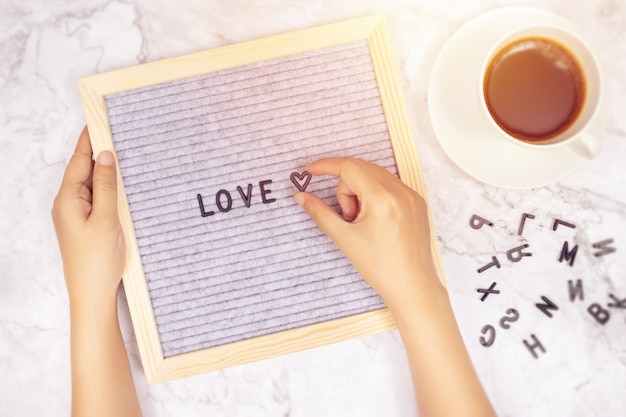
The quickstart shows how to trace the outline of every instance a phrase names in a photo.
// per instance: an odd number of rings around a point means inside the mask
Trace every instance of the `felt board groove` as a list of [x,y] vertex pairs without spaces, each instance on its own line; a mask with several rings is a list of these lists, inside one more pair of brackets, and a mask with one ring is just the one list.
[[[258,331],[262,333],[264,328],[274,328],[276,320],[284,319],[287,324],[290,316],[294,321],[298,321],[291,310],[298,307],[298,303],[289,304],[277,309],[267,308],[268,304],[264,302],[260,309],[257,303],[252,303],[245,305],[237,305],[235,312],[219,320],[212,321],[215,325],[215,330],[211,330],[211,338],[218,339],[227,337],[235,340],[239,337],[245,338],[246,331],[242,332],[241,327],[255,325]],[[203,325],[188,325],[189,319],[206,317],[206,310],[191,311],[178,320],[174,317],[159,323],[168,333],[162,338],[163,342],[175,341],[179,347],[181,345],[174,336],[178,336],[174,331],[180,332],[187,336],[200,334],[207,331],[207,327]],[[311,307],[303,310],[298,308],[298,314],[304,315],[310,312],[314,312],[319,308],[325,308],[333,305],[333,300],[330,295],[335,288],[331,287],[319,291],[313,302],[309,297],[310,292],[303,293],[304,297],[297,297],[302,294],[291,295],[293,300],[307,303]],[[375,305],[379,305],[375,296],[354,296],[345,300],[346,303],[359,302],[366,298],[371,298]],[[258,314],[258,320],[251,320],[247,317],[242,319],[242,314]],[[270,314],[273,316],[271,322],[264,317]],[[220,309],[215,311],[224,311]]]
[[[365,125],[356,126],[350,130],[337,130],[333,132],[337,139],[346,141],[345,146],[349,146],[348,141],[352,141],[361,142],[365,137],[376,136],[382,133],[387,133],[386,129],[381,130],[379,125],[363,124]],[[154,163],[163,163],[161,161],[168,161],[163,164],[164,168],[176,170],[189,164],[200,158],[198,155],[179,155],[175,156],[181,160],[176,161],[177,165],[169,159],[162,159],[154,161]],[[282,141],[283,149],[281,150],[282,154],[287,155],[291,154],[295,150],[306,151],[307,148],[300,146],[302,140],[311,139],[312,138],[301,138]],[[132,168],[125,176],[129,180],[135,176],[144,175],[153,172],[146,169],[154,166],[150,163],[142,162]],[[213,149],[212,155],[217,158],[221,156],[231,154],[231,152],[228,152],[229,147]],[[263,138],[262,140],[252,141],[261,147],[268,146],[268,142],[278,140],[275,138]],[[248,152],[241,154],[251,156],[245,159],[243,158],[239,159],[240,162],[256,159],[253,153]],[[383,119],[380,117],[377,123],[381,123]],[[374,137],[374,143],[378,142],[378,138]]]
[[[220,71],[220,78],[226,77],[226,81],[219,80],[219,87],[215,88],[211,85],[202,87],[202,91],[209,87],[211,93],[189,100],[190,99],[173,104],[162,102],[163,97],[156,97],[152,100],[146,100],[138,107],[130,103],[123,108],[124,114],[117,116],[109,114],[112,133],[119,134],[130,132],[153,125],[155,116],[168,116],[177,121],[180,110],[189,110],[190,104],[194,109],[186,114],[187,118],[192,119],[195,115],[212,116],[227,120],[231,118],[233,114],[267,102],[274,110],[287,109],[294,100],[309,101],[310,94],[318,92],[325,96],[325,91],[333,91],[336,87],[345,89],[344,94],[359,90],[361,85],[343,82],[344,77],[365,82],[373,77],[371,71],[364,70],[363,65],[370,59],[367,53],[351,61],[349,66],[334,65],[327,61],[317,65],[318,74],[324,75],[317,80],[308,78],[316,67],[304,66],[291,73],[296,80],[301,80],[302,84],[292,84],[292,77],[282,77],[274,83],[282,83],[282,88],[269,88],[268,80],[253,70],[248,71],[250,79],[249,86],[240,79],[228,79],[232,74],[228,71]],[[216,81],[216,76],[210,75],[198,77],[192,81],[201,85]],[[143,136],[122,135],[119,139],[136,139]],[[116,103],[120,98],[107,99],[107,107]],[[160,120],[160,126],[167,126],[168,118]],[[211,110],[207,113],[205,104],[211,102]],[[232,100],[238,100],[237,106],[232,106]],[[359,79],[364,73],[367,77],[363,81]],[[283,58],[277,67],[285,65]],[[323,88],[319,91],[319,87],[311,89],[321,84]],[[218,101],[211,100],[215,96],[219,97]],[[136,114],[143,110],[148,110],[142,114]],[[289,98],[289,102],[280,101]],[[145,133],[141,129],[137,133]],[[176,92],[180,98],[181,92]],[[268,91],[273,96],[268,96]],[[125,94],[124,99],[129,99]],[[304,74],[307,78],[303,79]]]
[[[303,290],[300,292],[290,292],[288,288],[277,289],[267,299],[257,302],[248,302],[245,304],[237,303],[236,305],[225,308],[220,304],[215,303],[203,306],[194,310],[187,310],[184,312],[177,311],[168,314],[158,313],[161,318],[160,323],[165,331],[188,329],[195,326],[188,326],[188,320],[193,318],[204,317],[208,312],[218,311],[224,313],[223,317],[219,320],[215,320],[216,328],[223,331],[234,327],[236,319],[240,319],[243,323],[242,315],[258,313],[267,314],[272,310],[277,310],[269,307],[268,301],[282,299],[288,292],[290,296],[290,303],[284,305],[277,309],[279,311],[272,311],[272,315],[276,317],[281,317],[280,309],[290,309],[296,307],[299,302],[306,301],[310,311],[314,310],[322,306],[327,307],[333,305],[333,292],[339,289],[333,286],[329,286],[324,288],[313,291]],[[365,298],[377,299],[373,296],[363,296],[350,293],[350,297],[346,297],[345,302],[349,302]],[[205,326],[196,326],[202,330]],[[311,295],[316,295],[312,299]],[[287,312],[291,315],[291,310]],[[230,328],[225,324],[230,324]]]
[[[362,134],[372,134],[370,130],[374,128],[373,125],[364,125],[366,126],[361,126],[359,130],[362,131]],[[269,138],[261,142],[259,139],[259,144],[263,145],[281,138]],[[303,140],[307,140],[307,137],[299,140],[294,140],[285,142],[284,145],[290,144],[297,143]],[[152,153],[148,152],[142,156],[145,158],[151,156],[155,154],[160,154],[159,150]],[[339,130],[338,132],[342,135],[348,135],[343,131]],[[221,149],[217,148],[215,152],[221,153]],[[127,152],[121,151],[117,152],[123,152],[127,155]],[[310,140],[315,138],[311,137]],[[346,139],[350,139],[347,136]],[[228,138],[223,138],[226,139]],[[145,166],[145,161],[144,164]]]
[[[421,193],[424,189],[394,60],[381,16],[369,16],[97,75],[81,79],[80,86],[94,152],[113,150],[118,160],[119,211],[128,249],[124,285],[147,380],[156,382],[308,348],[390,328],[395,324],[379,297],[356,272],[348,260],[292,200],[296,187],[292,173],[301,173],[308,162],[326,156],[355,156],[380,164]],[[338,211],[334,178],[313,177],[307,188]],[[433,238],[433,252],[438,263],[438,253]]]
[[[153,135],[152,130],[159,130],[162,135],[160,143],[155,150],[163,150],[173,147],[187,145],[191,136],[197,139],[197,135],[208,134],[230,126],[229,137],[224,138],[239,138],[243,135],[256,134],[267,135],[269,130],[273,128],[273,133],[277,135],[291,133],[294,126],[299,126],[303,122],[309,123],[318,120],[322,125],[327,125],[327,118],[336,113],[336,109],[329,105],[329,101],[321,101],[307,109],[290,108],[281,113],[274,111],[269,115],[267,111],[262,114],[242,115],[239,121],[225,120],[229,123],[222,123],[224,120],[208,120],[204,123],[199,123],[198,118],[194,118],[195,124],[187,123],[176,130],[172,130],[172,122],[168,126],[158,125],[152,126],[153,129],[143,129],[151,133],[146,136],[125,140],[133,140],[133,146],[127,148],[121,146],[115,149],[120,152],[128,150],[138,149],[137,154],[140,154],[140,150],[144,145],[153,141]],[[366,99],[377,99],[373,91],[367,91],[361,95],[355,94],[345,98],[343,105],[346,112],[358,110],[372,106]],[[294,116],[289,122],[282,124],[278,116]],[[262,130],[257,123],[263,121]],[[300,113],[291,114],[296,110],[300,110]],[[184,122],[187,120],[183,119],[177,122]],[[115,138],[125,135],[121,133]]]
[[[363,129],[343,130],[341,141],[335,136],[334,124],[325,123],[325,135],[317,131],[319,114],[349,113],[349,119],[365,118],[359,110],[375,108],[378,115],[384,114],[366,41],[354,43],[267,61],[197,77],[191,82],[201,86],[176,92],[183,84],[156,85],[140,91],[141,101],[130,92],[106,97],[106,104],[122,110],[119,116],[109,116],[112,138],[122,174],[135,230],[147,229],[151,236],[149,240],[136,236],[160,339],[165,357],[188,352],[190,346],[203,349],[293,327],[295,323],[306,325],[385,307],[384,303],[345,261],[345,257],[294,202],[291,196],[295,190],[289,178],[290,172],[301,170],[307,162],[325,156],[353,156],[372,161],[383,160],[387,169],[397,174],[386,121],[381,118]],[[261,200],[266,197],[257,188],[248,195],[251,202],[256,196],[256,204],[246,207],[237,197],[235,187],[261,181],[271,181],[272,206]],[[198,206],[200,201],[208,206],[217,190],[226,190],[230,198],[228,213],[216,212],[214,217],[201,217]],[[163,166],[167,151],[153,152],[152,144],[180,146],[182,141],[186,151]],[[308,131],[309,138],[283,142],[267,138],[289,135],[292,127]],[[191,144],[178,134],[191,125],[205,127]],[[177,292],[191,279],[200,297],[176,297]],[[334,188],[312,181],[309,190],[321,196]],[[177,95],[179,101],[173,106],[163,100],[163,91]],[[137,146],[144,152],[142,160],[127,158]],[[271,283],[256,285],[252,281],[255,276],[271,279]],[[323,73],[327,78],[308,83],[310,75]],[[216,293],[211,289],[226,283],[230,290]],[[169,223],[175,223],[176,232],[162,230]],[[168,304],[167,313],[157,307],[159,302]],[[274,216],[281,216],[281,224],[278,228]],[[318,267],[322,262],[330,267],[321,271]],[[339,267],[344,268],[339,276],[332,272]],[[246,134],[260,131],[253,139]],[[154,250],[164,239],[168,242]],[[156,217],[158,222],[144,221]]]
[[[240,113],[248,108],[252,108],[261,104],[269,104],[277,111],[289,106],[294,100],[292,95],[294,91],[303,102],[312,99],[317,95],[324,95],[328,91],[335,91],[335,95],[355,93],[362,91],[359,85],[346,85],[344,81],[348,77],[353,82],[364,82],[371,81],[373,74],[369,71],[333,75],[332,77],[328,77],[329,68],[325,65],[324,72],[320,73],[321,80],[307,79],[307,83],[300,85],[291,85],[287,88],[278,86],[274,89],[268,89],[274,97],[268,97],[265,92],[260,92],[255,95],[246,94],[251,87],[238,89],[242,86],[237,85],[238,90],[230,91],[217,100],[212,100],[214,94],[201,96],[182,102],[176,102],[172,104],[158,104],[153,108],[148,107],[144,101],[141,107],[126,108],[127,113],[110,119],[112,124],[125,123],[123,131],[119,128],[112,129],[112,133],[121,134],[119,133],[133,132],[152,125],[154,116],[159,116],[161,125],[176,119],[180,110],[187,110],[190,104],[195,110],[187,114],[187,119],[192,120],[195,115],[222,116],[221,120],[230,119],[233,113]],[[205,104],[208,100],[212,104],[210,113],[206,113]],[[237,108],[232,106],[232,100],[240,101]],[[283,102],[286,97],[291,102]],[[130,141],[137,137],[129,137]],[[362,65],[362,61],[356,64]]]
[[[230,272],[240,274],[237,280],[230,281],[231,285],[236,285],[241,281],[245,281],[249,284],[254,277],[261,278],[267,277],[281,271],[277,266],[288,268],[293,271],[298,268],[298,261],[289,261],[285,262],[281,261],[266,264],[264,271],[256,274],[246,273],[248,269],[246,260],[239,262],[232,262],[226,266],[231,267]],[[190,270],[186,280],[180,280],[178,287],[180,289],[187,284],[195,283],[194,290],[198,290],[200,285],[208,290],[212,286],[204,281],[208,278],[213,278],[203,274],[204,268],[198,268],[200,269]],[[158,286],[158,279],[151,282],[157,284],[152,286],[154,295],[153,300],[155,300],[160,296],[170,296],[178,291],[174,288],[171,292],[167,286]],[[312,252],[319,260],[318,262],[311,262],[311,266],[317,266],[328,263],[333,260],[332,251],[320,252]],[[223,265],[216,265],[214,271],[221,272]],[[306,250],[299,250],[296,254],[311,253]],[[331,270],[343,265],[333,264]],[[235,265],[242,268],[232,270]],[[325,271],[325,269],[319,269],[319,271]]]
[[[284,74],[288,74],[290,70],[308,68],[310,76],[315,68],[322,69],[317,73],[323,73],[325,68],[332,69],[337,69],[336,63],[358,57],[363,57],[363,49],[358,48],[358,43],[345,43],[335,46],[332,52],[324,49],[313,50],[308,52],[306,57],[285,56],[280,63],[270,64],[266,62],[248,64],[245,68],[241,67],[232,68],[223,70],[220,75],[229,75],[234,83],[242,87],[249,86],[241,82],[245,80],[254,85],[270,85],[275,81],[280,81],[284,79]],[[125,106],[129,103],[139,103],[148,101],[155,98],[168,98],[175,102],[180,98],[178,94],[181,90],[185,93],[197,91],[212,81],[215,77],[212,72],[198,77],[191,77],[184,79],[171,81],[166,84],[135,89],[131,92],[121,92],[110,100],[110,107],[109,116],[115,116],[126,113],[121,107]],[[229,83],[225,83],[215,87],[218,92],[222,91],[231,92],[236,90],[229,86]],[[338,69],[350,67],[350,64],[343,63]],[[325,59],[328,54],[332,54],[332,59]],[[123,102],[119,105],[116,99]],[[253,77],[249,75],[254,72]]]
[[[282,326],[274,326],[276,327],[271,327],[260,329],[253,327],[248,331],[247,335],[254,337],[280,332]],[[202,349],[202,345],[196,344],[192,344],[190,345],[185,345],[184,350],[191,352]],[[298,321],[291,322],[294,328],[307,326],[309,324],[308,320],[302,320]],[[233,342],[231,337],[216,338],[216,342],[221,345]],[[360,313],[362,308],[356,308],[354,309],[346,309],[347,316],[352,316]],[[323,315],[319,318],[324,321],[334,320],[332,315]],[[375,310],[375,306],[372,306],[371,310]],[[256,326],[256,322],[252,325]],[[237,338],[238,334],[234,336]],[[184,352],[181,351],[179,354]]]
[[[153,171],[157,178],[162,178],[161,186],[166,187],[170,187],[178,191],[176,187],[186,184],[191,177],[197,180],[210,180],[220,175],[219,171],[227,176],[219,177],[217,185],[227,185],[236,178],[241,178],[241,174],[237,172],[228,172],[224,173],[223,169],[233,168],[233,166],[241,166],[240,162],[255,161],[255,159],[248,160],[244,159],[239,162],[231,161],[218,167],[213,167],[209,163],[187,173],[181,174],[176,174],[174,170],[168,169]],[[369,135],[364,135],[358,138],[362,140],[371,139],[375,139],[372,145],[360,145],[353,148],[363,155],[370,155],[370,160],[385,158],[375,153],[378,151],[385,151],[379,141],[389,135],[385,134]],[[133,182],[129,180],[127,185],[136,187],[138,189],[148,189],[144,198],[136,197],[137,200],[143,200],[146,198],[156,198],[151,196],[155,196],[162,197],[163,194],[149,190],[154,178],[150,176],[150,172],[144,174],[141,181]],[[284,162],[279,161],[268,163],[258,163],[257,168],[266,168],[267,174],[275,174],[281,172],[284,168]],[[304,145],[302,150],[294,151],[287,154],[302,158],[306,158],[318,146]],[[278,152],[272,155],[278,157],[285,155],[285,152]],[[215,176],[204,174],[212,168]],[[336,150],[339,151],[346,148],[340,148]],[[251,151],[249,152],[254,154],[257,152]],[[164,178],[164,175],[170,175]]]
[[[204,289],[204,291],[191,290],[177,291],[171,298],[167,297],[159,299],[155,297],[153,306],[155,313],[165,318],[169,313],[181,311],[176,308],[178,304],[179,299],[190,300],[196,298],[202,298],[205,302],[205,306],[213,305],[212,298],[218,297],[238,291],[228,284],[219,284]],[[270,291],[284,290],[285,280],[263,280],[263,277],[255,276],[249,280],[248,285],[240,291],[255,295],[260,287]],[[350,272],[349,263],[337,268],[321,268],[309,277],[308,284],[335,278]],[[357,282],[356,277],[354,282]]]
[[[309,123],[316,123],[315,127],[323,134],[333,131],[338,134],[360,126],[366,127],[370,125],[369,120],[373,123],[377,123],[381,120],[385,120],[378,106],[371,106],[373,107],[361,109],[363,117],[353,120],[349,119],[349,114],[340,113],[322,117],[309,119]],[[128,159],[137,158],[141,159],[145,156],[155,153],[162,154],[163,150],[168,150],[168,155],[172,157],[181,157],[180,152],[185,152],[187,145],[174,146],[161,144],[155,144],[153,152],[145,152],[139,147],[125,149],[128,154]],[[290,128],[288,134],[278,134],[274,136],[265,136],[263,144],[274,140],[285,142],[289,141],[290,139],[295,141],[303,139],[307,139],[311,137],[309,130],[300,128],[296,125]],[[187,140],[192,140],[196,137],[193,135],[180,138]],[[222,151],[229,148],[225,145],[224,148],[215,148],[216,151]],[[248,132],[253,140],[258,138],[252,132]],[[136,150],[136,155],[131,155],[132,150]],[[143,166],[141,164],[137,164],[135,168]],[[264,133],[260,130],[257,135]],[[162,159],[167,161],[170,157]]]

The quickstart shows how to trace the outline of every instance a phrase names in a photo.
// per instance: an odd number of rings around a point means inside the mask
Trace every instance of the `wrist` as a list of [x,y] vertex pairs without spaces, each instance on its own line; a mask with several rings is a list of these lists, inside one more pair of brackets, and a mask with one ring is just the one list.
[[113,319],[117,320],[117,292],[106,292],[102,291],[98,296],[90,296],[80,292],[69,292],[69,302],[70,318],[73,323],[87,323],[96,324]]
[[413,280],[410,285],[397,291],[393,299],[385,302],[399,326],[403,322],[412,322],[417,318],[429,317],[433,314],[438,314],[444,308],[451,308],[447,290],[437,278],[433,279]]

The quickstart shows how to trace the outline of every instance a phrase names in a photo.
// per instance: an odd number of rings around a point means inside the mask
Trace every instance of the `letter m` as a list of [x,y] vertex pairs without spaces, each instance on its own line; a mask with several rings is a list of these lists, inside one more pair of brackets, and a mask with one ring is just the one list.
[[578,244],[574,246],[570,252],[569,248],[568,243],[566,240],[563,245],[559,260],[559,262],[563,262],[563,260],[564,260],[568,262],[570,266],[573,266],[576,256],[578,248]]

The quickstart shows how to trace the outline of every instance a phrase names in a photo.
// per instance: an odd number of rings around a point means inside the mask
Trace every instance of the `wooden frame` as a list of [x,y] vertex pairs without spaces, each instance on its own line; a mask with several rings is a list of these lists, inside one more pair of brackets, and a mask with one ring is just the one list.
[[[114,151],[105,104],[106,95],[271,59],[359,40],[367,40],[400,177],[407,184],[424,196],[425,190],[406,106],[384,18],[380,14],[307,29],[174,58],[83,78],[78,82],[95,155],[104,150]],[[306,349],[395,328],[392,316],[384,309],[298,328],[171,357],[164,358],[141,261],[121,174],[119,178],[119,215],[126,237],[127,259],[123,282],[145,374],[149,383],[154,383],[249,362]],[[435,236],[432,238],[432,249],[442,282],[444,277]]]

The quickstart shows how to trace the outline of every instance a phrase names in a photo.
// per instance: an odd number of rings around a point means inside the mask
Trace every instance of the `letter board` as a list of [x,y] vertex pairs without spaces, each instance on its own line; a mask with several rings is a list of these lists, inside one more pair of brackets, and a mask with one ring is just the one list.
[[393,327],[393,321],[380,298],[364,281],[330,239],[321,232],[292,198],[295,191],[306,188],[339,209],[334,195],[337,179],[307,176],[303,170],[307,163],[324,156],[354,156],[379,164],[400,177],[406,183],[424,194],[417,156],[383,19],[378,15],[318,27],[80,79],[81,94],[95,153],[109,148],[118,159],[120,194],[119,210],[128,248],[124,285],[147,381],[156,382],[317,346]]

